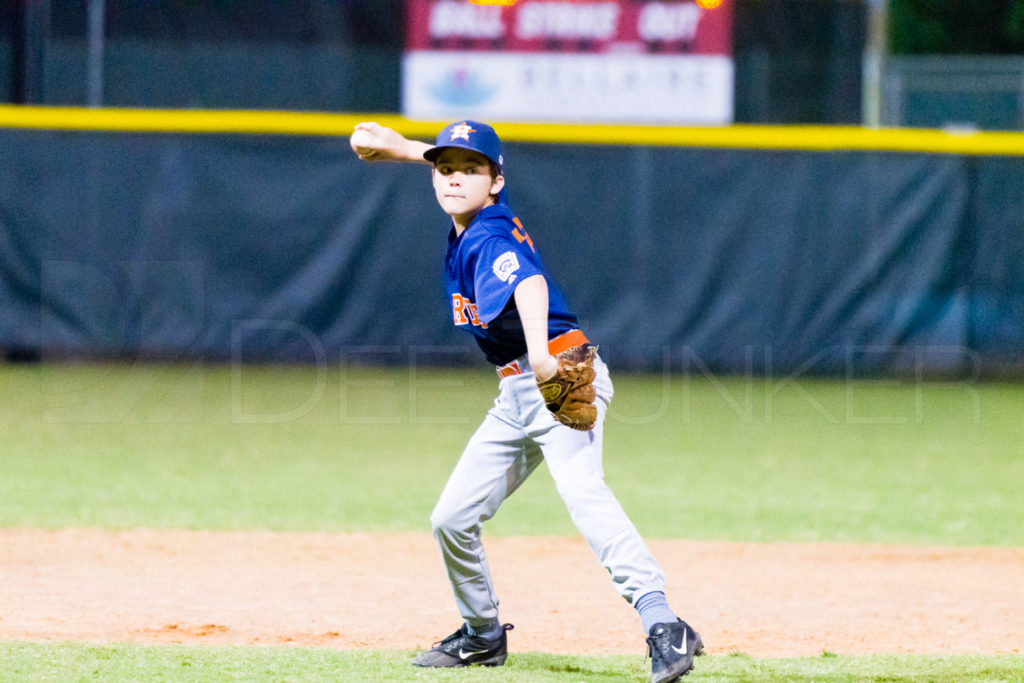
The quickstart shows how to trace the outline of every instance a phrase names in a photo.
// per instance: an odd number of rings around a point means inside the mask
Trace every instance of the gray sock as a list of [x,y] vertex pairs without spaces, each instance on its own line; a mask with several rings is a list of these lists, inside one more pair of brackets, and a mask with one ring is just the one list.
[[499,620],[494,619],[489,621],[481,622],[474,624],[467,622],[469,634],[475,636],[482,637],[488,640],[492,640],[498,638],[501,634],[503,630]]
[[649,634],[652,627],[658,623],[674,624],[678,619],[668,605],[664,592],[660,591],[652,591],[642,596],[634,602],[634,606],[640,615],[645,633]]

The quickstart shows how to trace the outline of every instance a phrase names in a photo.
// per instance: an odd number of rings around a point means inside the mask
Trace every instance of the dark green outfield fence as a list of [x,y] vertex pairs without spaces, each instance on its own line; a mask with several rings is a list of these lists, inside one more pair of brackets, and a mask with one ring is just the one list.
[[[943,133],[811,128],[656,129],[497,125],[507,140],[507,174],[514,206],[592,337],[612,363],[633,368],[788,374],[1019,372],[1024,360],[1024,136],[992,133],[963,137]],[[454,330],[440,280],[447,221],[435,204],[426,166],[359,163],[344,137],[360,117],[261,113],[119,112],[0,108],[0,347],[13,357],[91,357],[323,362],[357,359],[398,365],[477,362],[469,336]],[[438,125],[381,117],[412,137],[429,138]]]

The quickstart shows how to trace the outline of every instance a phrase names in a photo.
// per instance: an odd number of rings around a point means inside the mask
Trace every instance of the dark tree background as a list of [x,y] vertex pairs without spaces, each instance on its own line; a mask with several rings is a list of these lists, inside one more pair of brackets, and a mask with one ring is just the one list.
[[923,54],[1024,54],[1024,0],[890,0],[889,15],[889,44],[891,53],[904,55]]

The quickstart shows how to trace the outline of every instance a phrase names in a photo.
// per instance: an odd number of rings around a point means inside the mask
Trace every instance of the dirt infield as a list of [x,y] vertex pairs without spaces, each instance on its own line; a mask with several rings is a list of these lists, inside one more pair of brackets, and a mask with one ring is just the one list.
[[[433,540],[424,534],[317,534],[313,533],[59,530],[0,529],[0,639],[107,641],[151,643],[288,644],[354,648],[417,649],[453,630],[459,621]],[[1024,549],[720,543],[652,540],[650,546],[668,573],[670,599],[681,615],[697,627],[713,655],[741,651],[758,657],[812,655],[823,653],[1020,653],[1024,647]],[[644,653],[644,646],[636,613],[614,593],[607,577],[581,539],[545,538],[491,538],[486,540],[505,619],[517,625],[510,638],[511,649],[571,653]]]

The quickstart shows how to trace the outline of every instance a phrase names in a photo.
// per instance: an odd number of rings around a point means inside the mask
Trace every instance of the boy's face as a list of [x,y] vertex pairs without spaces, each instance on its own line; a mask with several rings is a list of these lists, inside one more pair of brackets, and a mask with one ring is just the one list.
[[499,192],[504,185],[504,176],[490,177],[490,164],[487,158],[480,154],[469,150],[454,147],[444,149],[436,160],[432,175],[436,198],[442,209],[461,227],[465,227],[480,210],[492,203],[491,195]]

